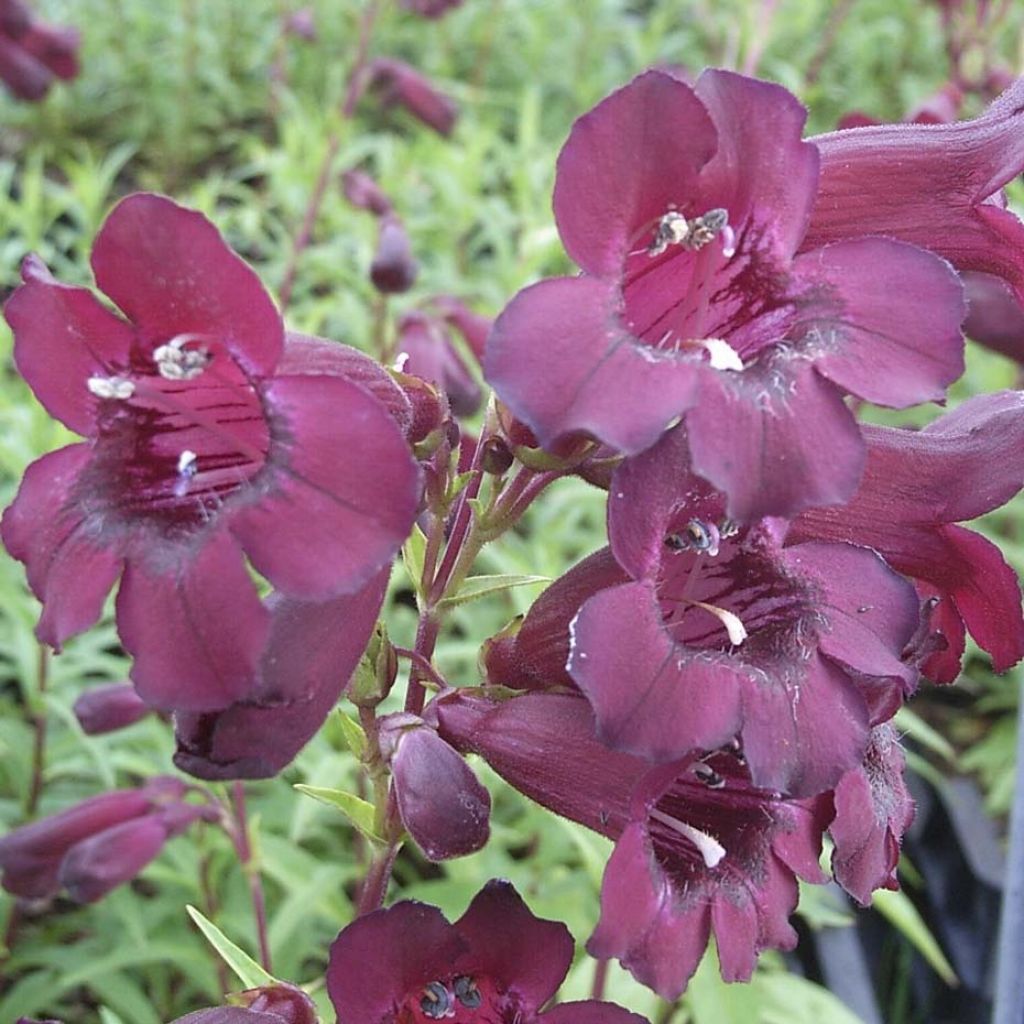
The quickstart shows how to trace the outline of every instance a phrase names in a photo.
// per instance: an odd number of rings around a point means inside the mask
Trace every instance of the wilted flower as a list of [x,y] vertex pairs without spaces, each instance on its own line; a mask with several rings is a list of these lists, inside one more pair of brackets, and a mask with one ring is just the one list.
[[797,875],[811,881],[823,881],[818,864],[821,837],[831,807],[827,797],[799,802],[753,786],[739,745],[654,768],[645,760],[608,749],[594,737],[594,720],[586,702],[575,696],[539,693],[498,701],[456,692],[435,702],[442,733],[461,749],[478,753],[507,781],[538,803],[617,841],[602,885],[601,918],[587,948],[595,957],[618,957],[635,976],[667,999],[675,999],[686,986],[714,930],[723,977],[727,980],[749,979],[761,948],[793,948],[797,936],[787,922],[797,903]]
[[413,255],[408,235],[400,219],[392,214],[380,218],[377,249],[370,267],[370,277],[375,287],[381,292],[389,294],[408,291],[414,283],[418,274],[418,264]]
[[[974,397],[920,431],[870,426],[862,428],[868,448],[868,462],[861,487],[845,506],[808,510],[794,521],[786,543],[800,543],[812,540],[843,541],[875,549],[897,571],[918,581],[923,596],[940,598],[932,622],[943,634],[949,646],[924,662],[923,674],[937,682],[951,682],[957,677],[964,648],[964,627],[991,656],[996,671],[1004,671],[1024,657],[1024,620],[1019,579],[996,546],[984,537],[957,525],[1000,507],[1024,487],[1024,393],[1012,391]],[[865,602],[878,605],[876,598],[866,594]]]
[[458,113],[458,109],[454,101],[444,94],[422,73],[407,63],[391,58],[376,58],[367,66],[365,80],[368,87],[379,93],[384,103],[388,105],[399,105],[414,117],[443,136],[449,136],[454,128]]
[[478,893],[463,916],[451,925],[437,908],[408,900],[358,918],[341,932],[331,948],[327,977],[328,990],[340,1024],[424,1024],[438,1019],[463,1024],[479,1021],[500,1024],[643,1024],[643,1019],[612,1004],[595,1001],[567,1003],[542,1011],[564,978],[572,959],[573,939],[563,924],[534,917],[509,882],[491,881]]
[[49,412],[88,440],[45,456],[29,467],[14,503],[3,516],[2,535],[9,552],[26,564],[30,586],[44,604],[37,635],[54,647],[95,621],[112,586],[121,575],[116,614],[122,643],[136,659],[131,675],[147,704],[195,711],[222,709],[247,694],[270,629],[270,618],[251,579],[242,553],[287,598],[321,600],[358,590],[391,559],[411,527],[419,497],[419,473],[398,424],[377,394],[408,407],[380,367],[351,349],[284,334],[281,318],[255,274],[230,250],[209,220],[160,196],[139,193],[120,202],[97,236],[91,260],[98,284],[126,315],[123,320],[98,302],[88,290],[57,283],[36,256],[25,260],[22,285],[4,307],[15,336],[15,363]]
[[269,639],[243,698],[223,709],[207,712],[176,712],[174,720],[177,749],[173,760],[179,768],[199,778],[213,780],[267,778],[281,772],[318,731],[350,679],[371,634],[384,597],[388,576],[386,568],[355,593],[320,602],[304,602],[274,594],[264,602],[270,618]]
[[176,778],[157,776],[138,789],[114,791],[93,797],[50,817],[19,827],[0,839],[0,867],[3,871],[3,888],[22,897],[41,898],[54,895],[63,886],[73,898],[83,903],[97,900],[113,888],[135,877],[160,851],[167,840],[183,832],[194,820],[213,820],[217,813],[211,806],[184,803],[188,786]]
[[0,0],[0,77],[16,97],[28,100],[39,100],[47,93],[54,78],[71,79],[77,76],[79,70],[78,63],[79,33],[74,28],[47,25],[35,19],[26,4],[19,0]]
[[403,315],[398,322],[396,348],[403,372],[418,376],[435,384],[447,394],[453,413],[460,416],[471,416],[479,407],[482,395],[480,385],[469,369],[456,349],[443,320],[419,311],[410,311]]
[[418,717],[407,713],[397,713],[381,719],[381,750],[391,766],[395,796],[403,825],[429,860],[438,861],[466,855],[482,848],[489,838],[490,797],[462,756]]
[[152,710],[138,695],[131,683],[112,683],[89,688],[76,699],[73,710],[81,728],[88,735],[99,735],[125,728],[149,714]]
[[583,431],[629,455],[648,448],[680,414],[686,418],[695,471],[727,495],[729,516],[742,521],[848,498],[863,468],[864,446],[843,396],[847,392],[879,404],[900,407],[939,398],[962,371],[962,289],[952,271],[931,253],[882,238],[859,238],[829,246],[808,245],[804,237],[818,185],[818,151],[800,138],[807,112],[785,89],[724,71],[704,71],[694,89],[669,74],[654,71],[643,74],[578,120],[559,158],[554,199],[558,232],[583,276],[546,280],[521,292],[497,319],[485,359],[486,376],[516,416],[528,424],[546,447],[565,435]]
[[888,722],[873,729],[863,764],[845,775],[836,787],[833,796],[835,816],[828,828],[835,845],[831,866],[838,882],[863,905],[870,903],[872,891],[879,888],[899,889],[896,873],[903,836],[913,820],[914,806],[903,778],[904,761],[896,731]]

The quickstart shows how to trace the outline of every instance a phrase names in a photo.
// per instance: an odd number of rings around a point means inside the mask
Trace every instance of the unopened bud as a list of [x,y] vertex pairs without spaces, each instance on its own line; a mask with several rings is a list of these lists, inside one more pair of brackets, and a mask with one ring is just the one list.
[[514,457],[506,442],[501,437],[493,436],[485,441],[482,459],[482,465],[485,472],[496,476],[500,476],[507,472],[514,461]]
[[129,683],[112,683],[91,688],[78,697],[73,707],[74,713],[83,731],[88,735],[99,735],[119,730],[134,723],[150,713],[151,709],[137,694],[133,685]]
[[351,169],[344,172],[342,176],[343,193],[348,202],[356,208],[368,211],[379,217],[390,215],[393,209],[391,201],[372,177],[365,172],[357,169]]
[[451,135],[457,116],[457,108],[454,102],[438,90],[425,75],[406,63],[388,58],[379,58],[368,65],[368,77],[371,87],[379,90],[385,103],[401,105],[413,116],[443,136]]
[[291,985],[280,983],[275,985],[246,990],[239,994],[243,1004],[251,1011],[273,1015],[281,1020],[281,1024],[317,1024],[318,1018],[315,1004],[303,991]]
[[370,270],[370,277],[375,287],[381,292],[387,294],[404,292],[411,288],[418,274],[418,264],[413,256],[408,236],[400,220],[392,215],[381,218],[376,252]]
[[450,10],[460,6],[464,0],[402,0],[402,6],[407,10],[429,19],[436,19],[441,17]]

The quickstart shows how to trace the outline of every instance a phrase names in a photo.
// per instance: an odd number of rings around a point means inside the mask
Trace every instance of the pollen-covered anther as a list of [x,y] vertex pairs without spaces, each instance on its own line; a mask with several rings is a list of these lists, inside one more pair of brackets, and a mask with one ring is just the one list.
[[431,1019],[442,1019],[446,1017],[453,1016],[455,1012],[454,999],[452,992],[442,983],[438,981],[433,981],[426,986],[419,1001],[421,1010],[425,1016]]
[[674,551],[692,550],[702,554],[706,554],[713,557],[719,553],[720,533],[714,524],[706,523],[698,519],[690,519],[682,532],[668,534],[665,538],[665,546]]
[[649,256],[656,256],[666,251],[670,245],[679,245],[685,243],[690,233],[690,224],[684,216],[676,211],[670,211],[662,216],[657,225],[654,236],[646,251]]
[[123,400],[131,398],[135,391],[135,384],[129,379],[115,375],[110,377],[90,377],[87,381],[88,390],[97,397],[102,399]]
[[726,849],[712,836],[655,808],[650,811],[650,816],[673,830],[691,842],[696,847],[708,869],[714,869],[726,855]]
[[156,348],[153,353],[153,359],[161,376],[169,380],[190,380],[200,376],[210,362],[211,356],[206,348],[187,349],[183,346],[196,339],[195,335],[183,334]]

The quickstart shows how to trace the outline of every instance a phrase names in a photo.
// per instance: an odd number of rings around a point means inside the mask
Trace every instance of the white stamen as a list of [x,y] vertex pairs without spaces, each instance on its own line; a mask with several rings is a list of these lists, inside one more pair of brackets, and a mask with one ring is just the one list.
[[742,371],[744,367],[742,360],[734,348],[726,340],[715,338],[703,339],[700,343],[708,352],[710,356],[710,365],[715,369],[737,371]]
[[695,845],[703,858],[705,865],[708,869],[714,869],[726,855],[726,850],[714,837],[686,823],[678,820],[654,808],[650,813],[652,817],[674,830]]
[[408,352],[400,352],[398,355],[392,367],[395,372],[403,373],[410,357]]
[[687,598],[680,598],[687,603],[699,607],[718,618],[722,623],[728,634],[730,642],[733,646],[739,646],[748,638],[748,634],[740,618],[734,613],[715,605]]
[[136,388],[133,382],[123,377],[113,376],[106,378],[98,377],[90,377],[87,381],[87,386],[89,391],[98,398],[105,399],[125,400],[132,397]]
[[735,234],[730,225],[726,224],[721,230],[722,251],[724,258],[731,259],[735,254]]
[[196,453],[190,450],[185,450],[180,454],[177,466],[178,473],[183,475],[194,476],[196,472],[196,467],[197,457]]

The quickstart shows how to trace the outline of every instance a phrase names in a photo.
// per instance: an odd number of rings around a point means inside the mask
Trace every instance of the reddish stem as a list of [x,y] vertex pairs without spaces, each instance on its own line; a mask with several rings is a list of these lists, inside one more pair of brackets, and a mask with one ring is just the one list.
[[244,786],[242,782],[237,781],[232,784],[232,801],[235,819],[233,837],[237,853],[248,882],[257,932],[261,964],[268,973],[272,973],[271,958],[268,935],[265,900],[260,873],[253,861],[251,844],[246,809]]
[[31,780],[25,806],[25,815],[27,819],[35,818],[44,783],[45,753],[47,730],[47,718],[44,701],[48,679],[48,653],[45,646],[40,645],[37,669],[37,698],[41,707],[33,716],[34,733]]

